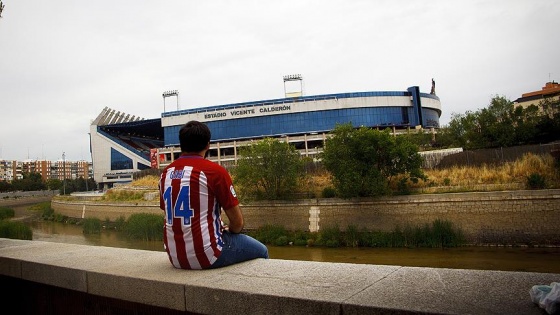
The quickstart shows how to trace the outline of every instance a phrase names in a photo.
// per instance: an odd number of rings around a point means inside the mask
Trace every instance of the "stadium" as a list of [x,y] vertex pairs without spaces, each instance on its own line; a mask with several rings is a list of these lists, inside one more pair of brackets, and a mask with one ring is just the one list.
[[[226,167],[234,165],[238,157],[238,148],[267,137],[278,138],[295,146],[303,156],[317,159],[329,134],[337,124],[351,123],[355,127],[365,127],[382,129],[391,128],[393,133],[407,132],[411,129],[428,129],[433,131],[438,128],[441,111],[440,99],[435,95],[435,89],[433,79],[431,93],[422,93],[418,86],[412,86],[403,91],[379,91],[355,92],[308,96],[303,96],[302,91],[285,93],[286,98],[245,102],[165,112],[158,119],[144,119],[119,112],[106,107],[90,125],[90,140],[94,179],[98,183],[99,189],[108,189],[114,186],[131,182],[133,173],[150,168],[163,168],[180,155],[178,133],[180,128],[191,119],[205,122],[213,132],[208,158]],[[301,76],[286,76],[283,81],[301,80]]]

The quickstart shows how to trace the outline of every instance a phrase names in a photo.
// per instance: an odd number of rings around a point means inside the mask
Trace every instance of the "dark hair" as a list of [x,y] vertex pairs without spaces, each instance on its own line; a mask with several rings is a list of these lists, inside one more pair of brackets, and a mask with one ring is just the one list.
[[205,124],[198,121],[189,121],[180,129],[179,134],[180,146],[182,152],[199,152],[206,148],[211,138],[211,133],[209,128]]

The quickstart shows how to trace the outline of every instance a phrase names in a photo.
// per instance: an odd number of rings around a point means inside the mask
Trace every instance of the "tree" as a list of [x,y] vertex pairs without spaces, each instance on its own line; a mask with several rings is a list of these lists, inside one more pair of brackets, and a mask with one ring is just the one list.
[[498,147],[507,147],[521,144],[551,142],[559,139],[560,131],[560,102],[552,98],[546,98],[540,101],[537,106],[532,105],[525,108],[518,106],[503,96],[496,96],[491,99],[489,106],[475,112],[468,111],[464,114],[453,114],[449,125],[440,129],[441,139],[439,146],[458,146],[468,149],[476,149]]
[[402,177],[405,181],[409,179],[413,181],[426,178],[421,169],[422,159],[418,152],[418,147],[411,142],[405,137],[391,135],[390,130],[380,131],[362,127],[356,129],[349,123],[337,125],[333,130],[332,137],[326,140],[324,151],[321,156],[324,166],[333,175],[333,183],[340,197],[344,198],[359,197],[367,197],[383,195],[390,193],[389,182],[396,176]]
[[46,185],[49,190],[57,190],[61,188],[62,186],[63,185],[61,180],[54,178],[50,179],[49,178],[46,182]]
[[257,199],[267,199],[271,200],[288,198],[294,191],[297,186],[299,178],[303,175],[303,162],[299,153],[294,146],[271,138],[266,138],[258,142],[247,146],[240,149],[238,164],[236,168],[232,171],[235,183],[244,193],[253,195]]
[[0,192],[5,192],[12,191],[13,189],[12,185],[9,183],[3,180],[0,180]]
[[32,172],[28,173],[22,173],[22,179],[16,179],[12,181],[12,186],[14,190],[27,191],[33,191],[44,190],[46,187],[42,180],[41,174],[36,172]]

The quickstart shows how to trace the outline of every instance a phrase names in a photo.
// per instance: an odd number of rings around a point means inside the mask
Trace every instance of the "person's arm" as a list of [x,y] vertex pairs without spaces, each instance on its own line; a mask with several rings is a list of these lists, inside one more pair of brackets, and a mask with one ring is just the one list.
[[237,205],[229,209],[223,209],[226,214],[228,218],[228,228],[229,232],[234,233],[240,233],[243,228],[244,224],[243,216],[240,208],[239,205]]

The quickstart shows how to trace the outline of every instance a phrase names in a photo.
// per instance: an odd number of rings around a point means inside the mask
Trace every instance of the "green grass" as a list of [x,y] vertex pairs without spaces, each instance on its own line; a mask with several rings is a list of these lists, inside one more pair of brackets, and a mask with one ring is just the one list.
[[149,241],[156,241],[163,240],[163,233],[164,219],[162,215],[142,213],[132,214],[128,219],[124,225],[124,229],[123,230],[127,236],[133,239]]
[[0,207],[0,220],[9,219],[7,218],[12,218],[15,216],[15,212],[14,209],[7,207]]
[[15,221],[1,220],[0,223],[0,237],[3,238],[17,239],[28,240],[32,240],[33,233],[31,228],[24,223],[19,221]]
[[344,232],[337,226],[325,227],[316,233],[297,231],[288,231],[281,226],[275,225],[268,225],[253,231],[246,233],[267,245],[282,246],[286,245],[305,246],[346,247],[397,247],[402,248],[406,247],[411,248],[423,247],[434,248],[446,248],[463,246],[465,241],[461,230],[453,226],[451,222],[437,219],[430,224],[415,226],[407,226],[403,228],[396,226],[391,232],[360,230],[355,226],[349,225]]

